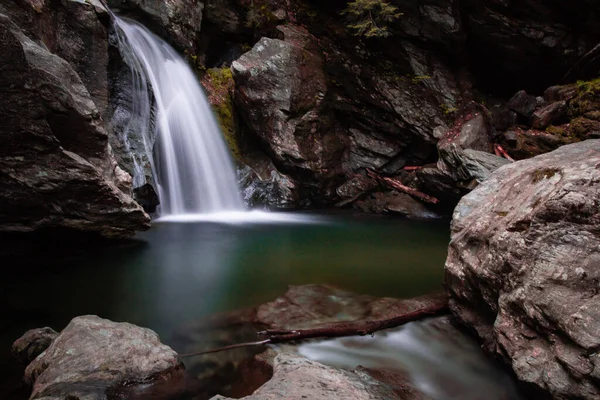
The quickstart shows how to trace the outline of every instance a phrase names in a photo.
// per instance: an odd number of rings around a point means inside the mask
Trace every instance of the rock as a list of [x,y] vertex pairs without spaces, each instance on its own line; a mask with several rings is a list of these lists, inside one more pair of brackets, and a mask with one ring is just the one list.
[[[31,39],[7,15],[0,15],[0,49],[4,55],[4,70],[0,77],[0,118],[3,122],[0,127],[3,144],[0,150],[0,193],[0,232],[29,232],[59,228],[96,233],[106,237],[126,237],[149,227],[149,217],[131,197],[124,177],[115,160],[96,104],[80,78],[68,63]],[[68,1],[65,7],[81,7],[95,9],[93,4]],[[14,11],[3,4],[2,10]],[[20,20],[19,14],[15,14],[15,19]]]
[[554,86],[550,87],[544,91],[544,99],[549,102],[568,101],[572,99],[576,96],[578,92],[576,84],[569,84],[571,85]]
[[324,96],[328,90],[323,69],[323,61],[317,49],[316,40],[303,28],[292,25],[286,25],[278,27],[285,40],[262,38],[253,49],[232,64],[233,75],[236,83],[236,102],[245,121],[253,132],[268,149],[276,164],[281,164],[289,168],[303,171],[320,181],[330,175],[329,169],[336,170],[343,150],[342,142],[329,128],[331,122],[327,116],[321,114]]
[[475,330],[484,342],[484,348],[510,365],[518,378],[558,399],[576,398],[591,399],[600,397],[598,381],[599,359],[594,354],[600,343],[598,322],[600,306],[598,298],[599,262],[600,190],[598,169],[600,164],[600,140],[590,140],[565,146],[553,152],[505,166],[497,171],[476,189],[461,200],[453,215],[452,236],[445,268],[445,282],[453,313],[465,324]]
[[155,29],[154,31],[164,37],[176,47],[182,51],[186,51],[192,55],[196,55],[196,44],[202,24],[202,19],[204,3],[196,0],[173,0],[169,1],[155,0],[108,0],[108,4],[113,10],[126,15],[136,16]]
[[455,144],[451,144],[440,149],[440,160],[444,161],[438,163],[438,168],[458,181],[468,182],[474,180],[480,183],[486,180],[492,172],[511,161],[492,154],[480,151],[468,149],[464,150]]
[[41,328],[27,331],[23,336],[14,342],[11,353],[14,358],[21,364],[26,366],[30,363],[49,347],[59,334],[49,327]]
[[156,213],[157,208],[160,203],[158,195],[155,191],[154,187],[147,183],[139,187],[133,189],[133,196],[136,201],[142,206],[147,213]]
[[469,192],[467,188],[458,184],[452,176],[437,168],[428,167],[416,171],[416,185],[418,189],[440,200],[443,211],[451,213],[454,208],[462,196]]
[[567,109],[567,105],[565,101],[559,101],[557,102],[551,103],[539,109],[534,112],[531,118],[531,123],[534,129],[544,129],[553,124],[559,124],[566,117]]
[[257,166],[257,169],[253,169],[249,166],[244,166],[238,170],[239,181],[245,203],[250,207],[255,208],[263,207],[274,210],[281,209],[292,209],[297,208],[301,205],[300,198],[295,182],[289,177],[279,172],[270,162],[265,165]]
[[535,96],[528,95],[524,90],[518,92],[511,98],[507,104],[507,107],[511,110],[526,118],[530,118],[533,114],[538,105],[538,101]]
[[[389,387],[383,385],[365,373],[360,374],[330,367],[324,365],[295,354],[284,353],[276,356],[273,362],[273,377],[266,383],[251,395],[243,398],[249,400],[271,400],[282,399],[297,400],[323,398],[337,400],[355,399],[359,400],[400,399]],[[221,396],[215,396],[211,400],[228,400],[229,398]]]
[[491,110],[492,118],[492,123],[495,129],[499,131],[504,131],[518,124],[518,114],[514,111],[502,106],[496,106]]
[[169,347],[160,343],[158,336],[150,330],[126,323],[117,323],[94,316],[81,316],[73,319],[48,348],[27,367],[24,379],[33,386],[31,399],[56,400],[68,398],[103,399],[113,396],[127,396],[117,398],[136,398],[133,394],[139,395],[157,385],[170,386],[172,396],[183,390],[180,384],[183,380],[184,368],[176,353]]
[[489,153],[492,149],[491,128],[488,114],[486,109],[473,103],[470,109],[457,119],[454,125],[438,143],[439,159],[437,165],[438,169],[458,182],[469,182],[473,180],[480,182],[486,179],[490,173],[508,161]]
[[435,213],[431,211],[424,205],[407,194],[394,192],[379,192],[367,196],[355,203],[355,207],[363,211],[373,213],[384,213],[397,214],[412,219],[427,219],[440,218]]
[[519,160],[526,159],[552,151],[564,144],[568,143],[563,135],[559,133],[554,133],[550,130],[542,131],[534,129],[524,130],[517,127],[506,132],[500,136],[498,141],[502,146],[510,155],[514,159]]

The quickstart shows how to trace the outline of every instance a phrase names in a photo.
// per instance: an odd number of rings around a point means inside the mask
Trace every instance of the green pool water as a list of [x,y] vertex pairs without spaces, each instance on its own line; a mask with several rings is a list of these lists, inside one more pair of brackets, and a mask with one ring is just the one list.
[[158,223],[150,230],[138,235],[135,242],[124,246],[94,251],[67,259],[49,260],[4,274],[0,286],[2,326],[0,337],[3,359],[8,355],[10,343],[28,329],[45,325],[60,331],[75,315],[94,314],[117,321],[127,321],[156,330],[167,344],[172,331],[185,323],[211,313],[250,306],[271,300],[284,293],[289,285],[316,283],[332,284],[355,292],[380,296],[408,297],[441,290],[444,264],[449,234],[448,221],[416,221],[348,215],[329,216],[301,215],[297,222],[283,223]]

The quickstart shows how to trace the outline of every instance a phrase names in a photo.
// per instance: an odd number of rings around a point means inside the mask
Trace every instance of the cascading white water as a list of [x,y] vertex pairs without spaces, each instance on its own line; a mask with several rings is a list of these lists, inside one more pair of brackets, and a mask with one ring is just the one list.
[[[159,195],[161,216],[178,216],[188,214],[202,214],[229,211],[244,211],[244,204],[238,189],[232,160],[207,99],[194,73],[184,60],[171,46],[138,23],[114,16],[121,52],[133,71],[134,83],[132,119],[125,133],[126,148],[128,141],[127,137],[131,130],[136,130],[142,135],[147,158],[151,164]],[[133,177],[138,183],[144,179],[140,161],[134,158],[134,166],[142,176]],[[152,137],[156,137],[155,150],[152,146]]]

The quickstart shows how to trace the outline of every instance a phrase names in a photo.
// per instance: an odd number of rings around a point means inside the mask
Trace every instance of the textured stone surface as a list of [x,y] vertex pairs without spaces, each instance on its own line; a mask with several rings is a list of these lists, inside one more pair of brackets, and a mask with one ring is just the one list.
[[589,140],[580,143],[568,145],[550,153],[502,167],[476,189],[462,199],[454,212],[445,281],[454,314],[467,325],[475,329],[484,342],[484,347],[511,365],[518,378],[533,385],[559,399],[578,398],[592,399],[600,396],[598,381],[599,360],[595,353],[600,343],[598,287],[600,254],[600,140]]
[[[117,323],[94,316],[75,317],[46,350],[27,367],[24,378],[33,386],[31,399],[57,400],[68,398],[84,398],[90,400],[99,400],[119,394],[127,396],[118,398],[136,398],[125,393],[133,393],[137,387],[149,387],[161,383],[171,383],[174,395],[183,377],[184,368],[176,353],[169,347],[160,343],[158,336],[153,331],[126,323]],[[122,394],[118,388],[123,388]]]
[[12,347],[11,354],[20,364],[27,365],[49,347],[52,342],[58,335],[58,333],[49,327],[34,329],[28,331],[21,337],[15,341]]
[[191,54],[195,54],[196,44],[202,25],[202,19],[204,6],[204,2],[197,0],[108,0],[108,5],[115,10],[127,14],[140,17],[154,27],[156,31],[164,36],[174,45],[182,51],[187,51]]
[[[391,389],[378,382],[365,373],[359,374],[327,366],[295,354],[284,353],[276,356],[273,362],[274,373],[272,378],[251,395],[243,398],[249,400],[273,400],[286,399],[295,400],[325,398],[323,399],[341,400],[354,399],[359,400],[400,399]],[[211,400],[227,400],[228,398],[221,396],[215,396]]]
[[[0,47],[4,60],[0,77],[0,120],[0,137],[2,141],[0,152],[0,232],[29,232],[41,229],[58,227],[98,233],[110,237],[124,237],[133,235],[135,231],[148,228],[149,218],[131,196],[131,178],[118,167],[111,150],[98,107],[76,71],[63,59],[48,50],[31,26],[27,25],[31,38],[6,15],[0,15]],[[80,7],[90,10],[79,13],[83,15],[96,12],[93,4],[68,1],[57,7],[58,14],[62,7]],[[1,5],[0,9],[10,13],[18,22],[26,18],[11,6]]]

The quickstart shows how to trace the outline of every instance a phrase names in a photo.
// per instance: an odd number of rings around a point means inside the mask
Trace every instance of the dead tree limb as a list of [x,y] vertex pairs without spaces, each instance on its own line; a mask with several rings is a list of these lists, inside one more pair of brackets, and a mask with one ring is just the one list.
[[238,348],[256,346],[302,340],[321,338],[331,338],[351,336],[363,336],[371,334],[381,330],[397,327],[410,322],[445,313],[449,310],[446,302],[440,302],[440,303],[411,312],[402,314],[388,319],[368,321],[363,320],[359,321],[343,322],[330,324],[326,326],[318,328],[298,330],[268,330],[257,333],[259,335],[267,338],[263,340],[252,342],[236,344],[232,345],[200,352],[190,353],[179,355],[182,357],[189,357],[202,355],[224,351]]
[[434,204],[438,204],[439,200],[436,198],[428,195],[413,188],[404,185],[400,182],[391,178],[383,177],[379,175],[371,169],[367,169],[367,175],[377,180],[381,185],[389,187],[400,191],[410,195],[423,201],[427,203]]

